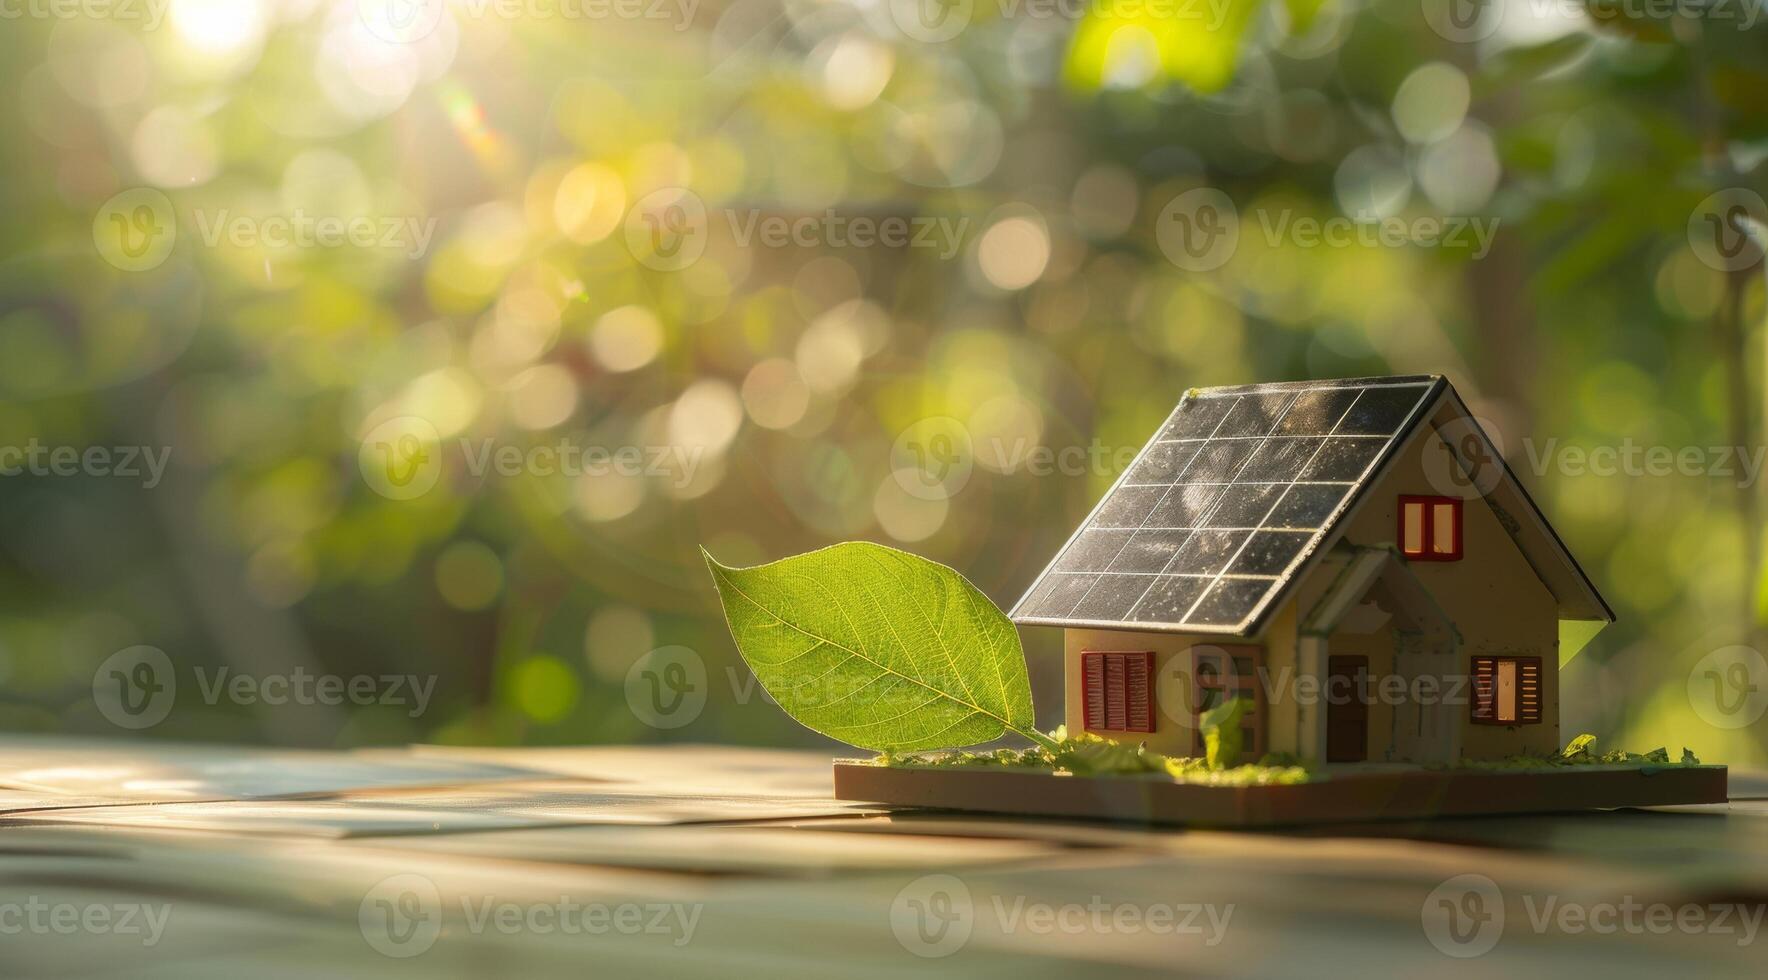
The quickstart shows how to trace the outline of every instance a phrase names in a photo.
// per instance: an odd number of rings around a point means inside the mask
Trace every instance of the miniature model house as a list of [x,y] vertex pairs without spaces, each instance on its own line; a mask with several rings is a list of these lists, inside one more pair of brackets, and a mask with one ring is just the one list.
[[1611,611],[1445,379],[1420,376],[1192,390],[1012,611],[1014,622],[1065,628],[1067,730],[1147,743],[1151,750],[1180,757],[1203,754],[1197,716],[1226,697],[1243,696],[1245,762],[1275,751],[1317,761],[1441,763],[1558,750],[1558,631],[1561,620],[1613,621]]

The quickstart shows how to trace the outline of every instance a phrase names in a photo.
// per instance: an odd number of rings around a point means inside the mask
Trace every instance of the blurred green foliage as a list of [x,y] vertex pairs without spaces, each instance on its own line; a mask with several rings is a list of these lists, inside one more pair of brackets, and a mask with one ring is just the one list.
[[[742,565],[854,537],[889,542],[959,568],[1000,605],[1011,604],[1186,387],[1275,379],[1440,371],[1469,396],[1622,618],[1567,664],[1563,730],[1600,732],[1606,743],[1688,745],[1707,759],[1768,760],[1765,722],[1730,729],[1703,720],[1690,688],[1710,650],[1761,643],[1761,484],[1731,471],[1607,476],[1564,465],[1566,448],[1763,446],[1761,268],[1715,269],[1694,245],[1702,202],[1725,188],[1756,188],[1768,149],[1768,54],[1753,2],[1638,16],[1628,4],[1490,3],[1449,22],[1437,0],[1051,5],[960,2],[961,31],[933,41],[910,5],[756,1],[671,5],[660,19],[500,17],[463,1],[421,38],[381,38],[353,0],[173,0],[164,23],[25,17],[0,23],[6,221],[0,227],[0,446],[166,447],[172,459],[161,481],[29,474],[0,478],[0,728],[117,733],[92,706],[93,670],[116,650],[147,643],[188,669],[436,674],[436,701],[417,718],[395,705],[287,711],[202,697],[187,675],[159,736],[347,745],[410,740],[553,743],[678,739],[809,744],[741,671],[695,547]],[[1161,248],[1168,203],[1208,186],[1238,205],[1239,245],[1219,268],[1188,270]],[[628,696],[641,657],[664,646],[686,646],[703,665],[704,711],[680,728],[647,724]],[[1490,243],[1310,242],[1289,228],[1332,219],[1495,221]],[[558,447],[638,450],[645,465],[566,474],[536,463]],[[1059,636],[1025,638],[1046,727],[1060,706]],[[830,220],[911,223],[952,248],[856,243]],[[323,217],[370,233],[351,242],[283,241],[289,222]],[[700,207],[703,257],[673,268],[662,234],[691,226]],[[130,190],[163,193],[177,240],[149,269],[169,231]],[[427,464],[436,485],[407,499],[396,481]],[[508,448],[521,460],[508,474],[473,459]],[[806,234],[767,238],[768,221]]]

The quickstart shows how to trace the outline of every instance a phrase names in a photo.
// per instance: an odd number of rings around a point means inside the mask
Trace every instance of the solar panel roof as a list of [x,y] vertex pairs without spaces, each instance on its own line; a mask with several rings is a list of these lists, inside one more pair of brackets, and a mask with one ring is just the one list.
[[1419,376],[1201,389],[1188,393],[1125,473],[1015,607],[1011,618],[1021,623],[1245,635],[1254,632],[1296,573],[1444,386],[1440,378]]

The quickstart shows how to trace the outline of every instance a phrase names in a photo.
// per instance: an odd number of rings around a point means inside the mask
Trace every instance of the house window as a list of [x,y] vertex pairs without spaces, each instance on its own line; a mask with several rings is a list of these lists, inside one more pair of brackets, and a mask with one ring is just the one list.
[[[1230,697],[1240,697],[1250,702],[1241,719],[1242,730],[1243,760],[1261,758],[1266,752],[1262,719],[1265,706],[1258,678],[1260,648],[1255,646],[1230,646],[1198,645],[1191,649],[1193,682],[1191,703],[1197,717],[1220,704]],[[1193,722],[1192,755],[1201,757],[1205,752],[1204,736],[1200,725]]]
[[1497,725],[1537,724],[1542,721],[1542,659],[1538,657],[1475,657],[1472,662],[1473,676],[1473,702],[1472,719],[1475,723]]
[[1082,652],[1082,666],[1084,726],[1087,731],[1150,733],[1154,731],[1152,698],[1153,652]]
[[1399,500],[1399,521],[1398,536],[1402,553],[1409,559],[1423,561],[1457,561],[1463,557],[1462,501],[1456,498],[1424,496],[1402,496]]

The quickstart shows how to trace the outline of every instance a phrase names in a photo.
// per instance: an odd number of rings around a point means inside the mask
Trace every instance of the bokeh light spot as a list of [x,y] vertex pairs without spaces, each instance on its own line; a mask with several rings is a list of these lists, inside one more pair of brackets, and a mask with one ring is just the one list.
[[478,611],[490,607],[502,592],[504,581],[503,565],[498,555],[486,545],[473,541],[457,541],[446,548],[437,559],[434,573],[437,590],[448,604],[463,611]]
[[527,658],[513,668],[510,674],[511,691],[515,704],[527,717],[542,723],[556,722],[567,716],[577,704],[579,697],[579,677],[561,659],[545,654],[536,654]]

